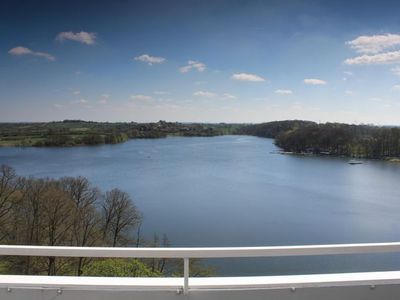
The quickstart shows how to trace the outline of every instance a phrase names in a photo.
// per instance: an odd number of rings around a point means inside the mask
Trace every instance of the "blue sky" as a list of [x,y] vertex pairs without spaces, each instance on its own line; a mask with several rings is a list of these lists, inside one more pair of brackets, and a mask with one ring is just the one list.
[[398,15],[400,4],[395,1],[221,1],[128,1],[4,1],[0,14],[0,121],[47,121],[67,119],[79,119],[103,121],[135,121],[139,122],[165,120],[191,122],[258,122],[287,119],[302,119],[353,123],[400,124],[400,19]]

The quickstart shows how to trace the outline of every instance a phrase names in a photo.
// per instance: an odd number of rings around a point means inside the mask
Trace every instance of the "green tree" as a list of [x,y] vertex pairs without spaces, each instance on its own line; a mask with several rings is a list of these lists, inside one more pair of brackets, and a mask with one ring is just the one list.
[[152,271],[150,267],[147,266],[142,262],[136,259],[105,259],[103,260],[98,260],[93,262],[89,265],[84,267],[83,272],[83,276],[95,276],[118,277],[157,277],[161,275],[158,271]]

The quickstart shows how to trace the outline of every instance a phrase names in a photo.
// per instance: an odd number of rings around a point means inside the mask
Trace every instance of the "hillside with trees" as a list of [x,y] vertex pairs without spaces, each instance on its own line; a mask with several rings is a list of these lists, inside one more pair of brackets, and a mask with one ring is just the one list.
[[309,125],[312,125],[316,123],[310,121],[296,120],[286,120],[282,121],[276,121],[264,123],[248,125],[244,125],[238,128],[235,133],[242,135],[251,135],[260,137],[271,138],[276,138],[279,134],[284,133],[291,130]]
[[272,122],[242,127],[241,132],[246,134],[264,137],[274,138],[277,146],[288,152],[301,153],[330,155],[352,157],[380,159],[400,157],[400,127],[383,127],[368,125],[353,125],[338,123],[329,123],[319,124],[307,121],[283,121],[279,122]]
[[328,123],[324,124],[315,124],[294,129],[281,134],[276,139],[276,144],[286,151],[305,152],[317,154],[324,153],[339,156],[380,159],[398,157],[400,157],[400,128],[396,127],[382,127],[363,125],[353,125],[333,123]]

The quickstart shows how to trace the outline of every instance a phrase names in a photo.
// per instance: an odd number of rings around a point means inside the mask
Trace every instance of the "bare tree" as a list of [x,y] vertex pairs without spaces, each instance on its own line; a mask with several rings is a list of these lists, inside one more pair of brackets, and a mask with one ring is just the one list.
[[140,223],[142,218],[141,215],[132,201],[128,194],[118,189],[113,189],[105,195],[102,205],[103,223],[103,238],[107,241],[114,247],[118,245],[127,245],[130,241],[129,236]]
[[[99,228],[100,219],[96,210],[96,204],[100,194],[98,189],[92,187],[89,181],[83,177],[65,177],[60,180],[61,185],[63,190],[66,191],[73,202],[75,208],[74,213],[71,217],[73,218],[72,235],[71,245],[78,246],[94,246],[99,243],[101,238]],[[77,259],[76,273],[79,277],[82,274],[84,266],[91,261],[91,259],[81,257]]]
[[[46,235],[45,243],[50,246],[63,245],[71,238],[73,225],[73,218],[70,216],[75,214],[75,208],[73,202],[67,193],[53,186],[51,186],[44,194],[42,199],[43,201],[43,215],[44,219],[43,226],[43,231]],[[55,275],[57,272],[55,257],[49,257],[48,262],[47,271],[48,275]]]
[[[48,181],[43,179],[23,178],[21,180],[20,198],[19,197],[13,201],[12,215],[12,221],[8,225],[11,229],[8,238],[8,243],[13,244],[36,245],[41,245],[43,242],[43,234],[42,230],[43,226],[42,222],[43,222],[42,198],[48,187]],[[14,267],[21,270],[25,274],[38,273],[39,269],[36,263],[37,259],[32,257],[27,257],[19,259],[15,259]]]
[[8,166],[4,165],[0,165],[0,241],[4,240],[7,236],[8,233],[7,228],[7,222],[10,217],[11,210],[13,205],[13,198],[17,192],[20,185],[20,181],[17,176],[14,169]]
[[[141,239],[140,235],[142,215],[137,209],[129,195],[121,190],[114,189],[102,195],[98,189],[93,187],[87,179],[82,177],[67,177],[57,180],[47,178],[19,177],[12,168],[1,165],[0,170],[0,239],[9,244],[38,245],[58,246],[58,245],[81,246],[113,245],[111,246],[134,245],[139,246]],[[19,274],[46,274],[50,275],[75,273],[79,276],[83,271],[93,260],[86,258],[25,257],[5,257],[1,260],[6,260],[9,271]],[[163,270],[165,262],[158,260],[155,269]]]

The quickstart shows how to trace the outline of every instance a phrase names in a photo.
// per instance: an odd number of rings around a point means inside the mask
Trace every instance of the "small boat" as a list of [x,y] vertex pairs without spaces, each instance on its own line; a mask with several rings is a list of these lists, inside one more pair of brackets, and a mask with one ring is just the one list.
[[353,159],[347,162],[351,165],[363,164],[363,162],[358,160]]
[[329,151],[321,151],[320,154],[323,155],[331,155],[331,152]]

